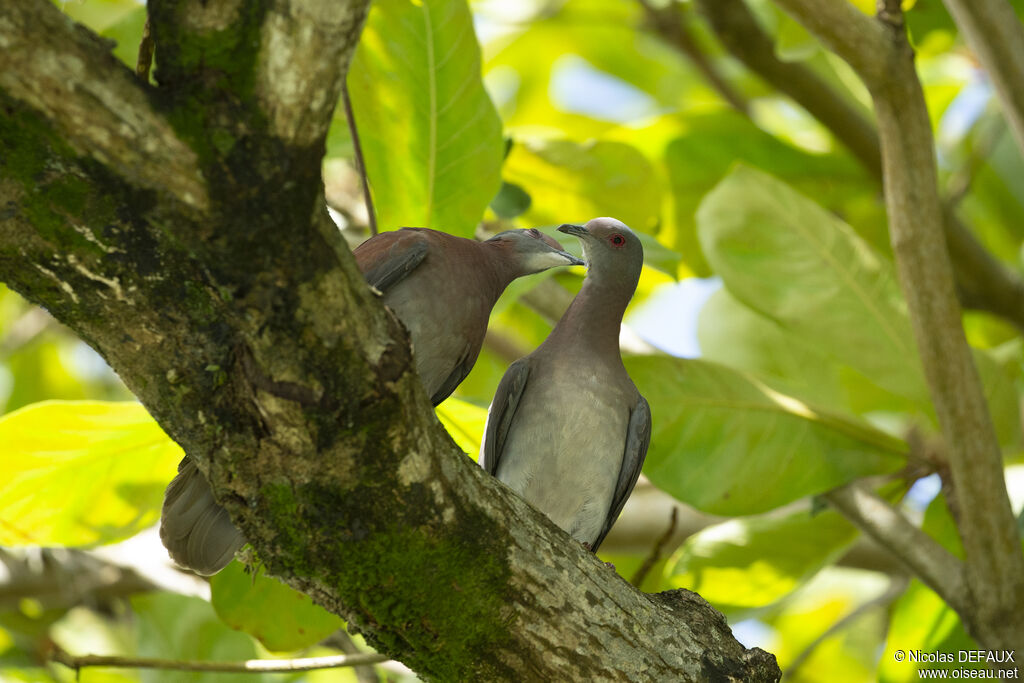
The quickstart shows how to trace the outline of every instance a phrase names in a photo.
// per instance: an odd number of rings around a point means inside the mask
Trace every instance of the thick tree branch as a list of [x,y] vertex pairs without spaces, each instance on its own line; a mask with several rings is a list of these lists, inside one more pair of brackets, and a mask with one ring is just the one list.
[[[149,6],[158,64],[145,120],[153,120],[154,133],[169,125],[188,146],[180,155],[198,161],[206,204],[187,204],[152,187],[149,179],[173,169],[99,163],[90,150],[65,145],[62,117],[25,89],[0,87],[0,278],[76,331],[104,356],[165,429],[206,472],[215,493],[270,570],[361,629],[371,644],[432,680],[556,680],[777,680],[775,658],[735,642],[723,618],[697,597],[683,591],[651,596],[638,592],[541,515],[459,452],[437,421],[414,371],[405,331],[367,289],[342,238],[325,213],[319,172],[328,112],[313,102],[309,113],[267,81],[264,70],[290,79],[305,71],[325,80],[319,85],[294,85],[304,96],[337,100],[345,58],[355,46],[343,20],[334,24],[337,64],[279,64],[276,43],[293,60],[321,58],[282,37],[278,4],[151,1]],[[52,34],[37,36],[23,19],[28,10],[0,4],[0,24],[22,41],[60,46],[82,31],[48,16],[58,10],[41,0],[30,13],[51,23]],[[99,41],[88,41],[81,56],[83,79],[110,78],[117,69]],[[23,67],[57,83],[66,75],[60,59]],[[291,12],[296,37],[314,31],[315,10]],[[71,88],[63,105],[89,117],[88,94]],[[367,3],[363,0],[340,7],[358,25]],[[106,158],[118,159],[128,141],[114,137]],[[102,127],[106,114],[101,110],[86,126]]]
[[5,9],[0,27],[0,90],[35,110],[46,111],[61,138],[80,154],[84,154],[124,175],[138,178],[141,186],[161,193],[168,192],[178,200],[197,208],[205,208],[209,202],[195,153],[179,139],[171,125],[153,110],[150,89],[121,64],[110,52],[110,46],[54,8],[42,12],[34,2],[12,2]]
[[952,607],[958,611],[967,610],[970,597],[964,577],[962,563],[922,530],[912,524],[895,508],[861,484],[853,483],[827,493],[824,497],[846,517],[897,557],[927,585]]
[[777,5],[800,22],[823,43],[852,66],[869,87],[884,82],[889,75],[887,69],[887,58],[890,48],[889,38],[881,25],[861,12],[852,3],[835,0],[774,0]]
[[[879,19],[848,17],[849,25],[837,26],[824,19],[856,11],[843,0],[775,0],[856,69],[872,94],[881,134],[884,185],[893,250],[924,370],[946,443],[953,481],[962,507],[958,526],[966,553],[966,580],[972,595],[968,607],[959,613],[977,639],[991,647],[1024,646],[1024,562],[1015,521],[1006,493],[1001,454],[976,369],[963,332],[946,244],[941,232],[942,218],[931,129],[925,103],[897,3],[888,3]],[[851,31],[865,36],[882,35],[884,39],[871,38],[863,46],[849,43]]]
[[1010,4],[1004,0],[943,0],[946,6],[994,84],[1003,112],[1020,150],[1024,153],[1024,28]]
[[[743,0],[698,0],[701,10],[724,45],[751,70],[781,92],[786,93],[834,134],[880,183],[882,175],[881,154],[877,130],[869,118],[810,69],[798,62],[785,62],[777,58],[772,40],[760,27]],[[960,300],[965,306],[990,312],[1005,318],[1024,331],[1024,281],[989,253],[949,205],[943,208],[943,224],[955,273]]]
[[[273,0],[263,21],[257,71],[257,95],[269,120],[269,132],[290,144],[300,147],[323,143],[339,93],[343,91],[345,75],[352,52],[348,47],[356,43],[366,15],[361,3],[340,3],[335,0]],[[185,3],[187,13],[193,10],[187,6],[207,3]],[[238,12],[245,11],[245,3],[240,3]]]

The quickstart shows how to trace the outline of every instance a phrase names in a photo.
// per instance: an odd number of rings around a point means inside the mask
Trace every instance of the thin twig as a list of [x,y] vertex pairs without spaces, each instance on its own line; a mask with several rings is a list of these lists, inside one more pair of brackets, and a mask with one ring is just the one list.
[[342,87],[342,96],[345,113],[353,145],[356,166],[361,178],[363,192],[368,218],[368,223],[371,236],[377,235],[378,231],[374,207],[369,184],[367,172],[362,151],[356,123],[348,88],[347,83]]
[[282,673],[357,666],[384,662],[390,658],[380,654],[373,653],[273,660],[250,660],[230,662],[212,662],[136,657],[90,655],[73,656],[55,645],[48,659],[73,669],[77,672],[86,667],[132,668],[231,673],[257,672],[270,673],[278,672]]
[[148,84],[151,66],[154,54],[155,44],[151,34],[149,17],[147,11],[147,17],[144,25],[142,37],[139,45],[136,69],[135,68],[136,75]]
[[921,529],[915,526],[887,502],[860,484],[855,482],[827,493],[823,496],[847,518],[903,562],[926,584],[955,609],[959,611],[968,607],[968,591],[964,578],[962,563]]
[[647,575],[657,562],[660,560],[665,547],[671,540],[676,529],[678,518],[678,509],[674,506],[671,511],[670,519],[668,527],[663,535],[656,541],[649,554],[634,574],[630,581],[633,586],[638,587],[642,584]]
[[808,645],[794,658],[786,668],[783,675],[784,680],[792,680],[796,678],[796,673],[806,662],[817,648],[824,642],[851,625],[861,617],[872,610],[881,607],[886,607],[900,596],[907,588],[909,581],[906,576],[892,578],[887,588],[881,595],[860,605],[846,615],[835,622]]
[[0,340],[0,358],[5,358],[31,343],[47,330],[56,324],[54,320],[44,309],[33,306],[8,325],[6,332]]

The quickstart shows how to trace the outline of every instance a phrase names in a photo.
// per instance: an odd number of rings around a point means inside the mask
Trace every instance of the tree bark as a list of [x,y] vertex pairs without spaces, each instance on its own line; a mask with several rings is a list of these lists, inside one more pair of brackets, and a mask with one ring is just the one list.
[[367,0],[151,1],[148,6],[156,53],[155,88],[116,61],[103,41],[68,20],[47,1],[16,0],[0,6],[0,279],[59,318],[101,353],[164,428],[207,474],[217,496],[272,572],[349,621],[379,650],[406,663],[429,680],[778,680],[774,656],[738,644],[721,615],[686,590],[650,596],[638,591],[460,453],[438,422],[414,372],[405,330],[368,289],[326,211],[320,172],[324,138],[368,4]]

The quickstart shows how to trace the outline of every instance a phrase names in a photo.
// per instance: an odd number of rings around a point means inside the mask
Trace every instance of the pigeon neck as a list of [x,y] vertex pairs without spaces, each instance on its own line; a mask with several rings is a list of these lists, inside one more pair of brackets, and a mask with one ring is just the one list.
[[519,264],[514,255],[509,253],[510,249],[506,245],[499,242],[486,241],[478,243],[482,248],[482,258],[486,260],[488,267],[482,270],[486,275],[484,284],[488,289],[487,294],[491,296],[492,300],[496,301],[511,282],[521,275],[519,271]]
[[612,355],[619,359],[619,336],[622,319],[635,287],[631,288],[622,287],[620,283],[603,281],[588,274],[581,289],[557,325],[551,336],[563,339],[580,351],[591,350],[601,355]]

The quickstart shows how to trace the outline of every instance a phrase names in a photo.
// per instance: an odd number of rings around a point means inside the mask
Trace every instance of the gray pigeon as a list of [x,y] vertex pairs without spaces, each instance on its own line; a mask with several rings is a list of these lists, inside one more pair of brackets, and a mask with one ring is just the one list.
[[[468,374],[480,353],[492,308],[505,288],[516,278],[558,266],[580,265],[584,262],[564,251],[558,242],[534,229],[505,231],[482,243],[423,228],[405,228],[372,237],[354,250],[355,259],[367,282],[380,292],[384,301],[409,330],[416,369],[435,406],[449,396]],[[208,483],[188,456],[180,462],[178,473],[166,490],[159,533],[173,560],[203,575],[215,574],[228,564],[245,542],[226,511],[215,502]]]
[[489,410],[481,452],[481,465],[586,546],[595,552],[618,517],[640,474],[650,440],[651,418],[648,402],[641,396],[622,364],[618,339],[623,314],[637,286],[643,262],[643,247],[633,231],[613,218],[594,218],[584,226],[563,224],[558,230],[580,238],[589,267],[583,286],[546,341],[532,353],[512,363],[501,381]]

